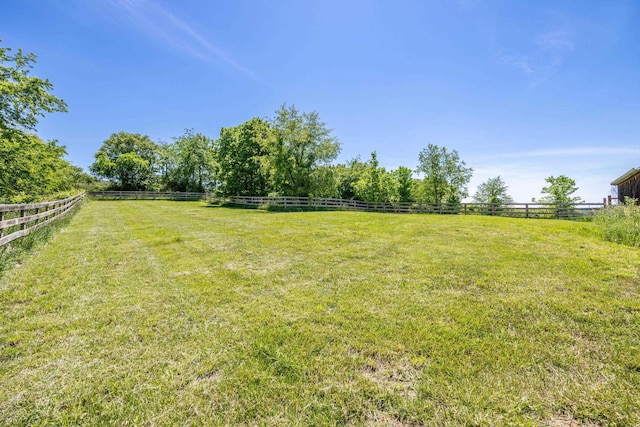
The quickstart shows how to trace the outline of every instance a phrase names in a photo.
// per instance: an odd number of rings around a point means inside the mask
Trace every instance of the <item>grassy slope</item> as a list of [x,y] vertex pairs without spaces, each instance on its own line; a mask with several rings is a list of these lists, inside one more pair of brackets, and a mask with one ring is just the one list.
[[5,274],[0,284],[0,424],[224,425],[253,424],[278,425],[569,425],[574,422],[610,425],[640,424],[640,254],[637,249],[597,241],[588,223],[479,217],[377,214],[342,212],[273,213],[206,207],[196,202],[89,202],[63,232],[20,267]]

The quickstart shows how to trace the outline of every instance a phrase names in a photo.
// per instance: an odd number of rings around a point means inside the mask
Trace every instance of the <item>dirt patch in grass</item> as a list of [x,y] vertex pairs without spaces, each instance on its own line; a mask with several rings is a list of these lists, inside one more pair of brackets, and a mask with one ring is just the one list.
[[374,359],[360,370],[363,377],[389,392],[398,393],[411,399],[415,399],[417,395],[415,386],[420,376],[420,370],[408,361],[404,359],[398,361],[382,360]]
[[367,417],[365,425],[369,427],[410,427],[412,424],[405,423],[392,415],[376,411]]
[[582,423],[578,420],[574,418],[570,415],[560,415],[547,420],[543,425],[546,427],[596,427],[598,424],[588,423]]

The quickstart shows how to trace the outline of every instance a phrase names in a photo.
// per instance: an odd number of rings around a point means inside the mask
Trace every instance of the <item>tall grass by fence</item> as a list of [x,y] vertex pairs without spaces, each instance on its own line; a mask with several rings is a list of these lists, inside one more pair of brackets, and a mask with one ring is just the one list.
[[30,204],[0,204],[0,246],[4,245],[28,234],[64,216],[83,199],[84,193],[79,194],[65,199],[42,203]]
[[603,239],[632,246],[640,247],[640,207],[634,199],[626,198],[625,203],[614,206],[609,206],[599,212],[595,217],[595,223],[597,224]]

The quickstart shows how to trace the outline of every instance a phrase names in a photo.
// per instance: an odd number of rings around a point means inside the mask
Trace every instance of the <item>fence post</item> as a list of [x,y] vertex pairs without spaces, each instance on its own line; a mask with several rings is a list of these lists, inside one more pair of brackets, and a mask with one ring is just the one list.
[[529,218],[529,204],[527,204],[529,203],[525,204],[525,213],[526,213],[525,217],[528,218]]
[[[26,209],[21,209],[20,212],[20,217],[23,218],[26,216]],[[20,223],[20,230],[24,230],[26,227],[26,223],[22,223],[21,225]]]
[[[0,221],[1,223],[4,219],[4,212],[0,212]],[[0,238],[4,237],[3,236],[4,229],[0,229]]]

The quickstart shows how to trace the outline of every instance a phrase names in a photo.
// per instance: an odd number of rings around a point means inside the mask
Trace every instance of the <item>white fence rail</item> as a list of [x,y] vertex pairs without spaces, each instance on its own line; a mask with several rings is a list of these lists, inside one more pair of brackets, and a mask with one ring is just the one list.
[[583,203],[568,205],[558,205],[539,203],[484,204],[480,203],[432,203],[410,202],[403,203],[379,202],[369,202],[330,198],[287,197],[283,196],[271,197],[239,196],[232,196],[220,200],[233,205],[252,207],[295,208],[354,210],[381,212],[408,213],[429,213],[473,215],[471,214],[531,218],[552,218],[577,219],[591,216],[598,210],[604,207],[606,203]]
[[189,201],[195,201],[207,199],[208,197],[208,193],[190,192],[158,192],[136,191],[89,191],[89,196],[94,199],[115,200],[166,200]]
[[56,220],[64,216],[83,199],[84,193],[64,199],[50,202],[31,204],[0,204],[0,247],[14,240],[27,235],[35,230]]
[[207,193],[120,191],[95,191],[88,194],[94,199],[115,200],[171,200],[186,201],[209,200],[239,206],[256,208],[261,207],[280,209],[314,209],[337,210],[350,210],[401,213],[424,213],[501,216],[528,218],[549,218],[578,219],[591,216],[598,210],[604,207],[606,203],[583,203],[568,205],[557,205],[541,203],[520,203],[500,204],[464,203],[376,202],[330,198],[295,197],[287,196],[232,196],[219,198]]

